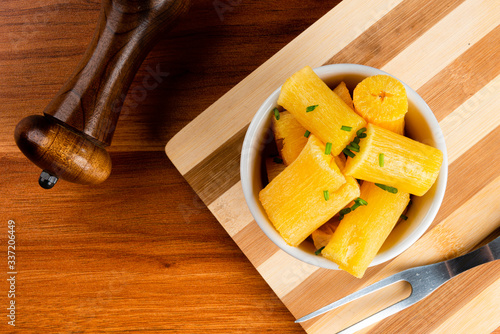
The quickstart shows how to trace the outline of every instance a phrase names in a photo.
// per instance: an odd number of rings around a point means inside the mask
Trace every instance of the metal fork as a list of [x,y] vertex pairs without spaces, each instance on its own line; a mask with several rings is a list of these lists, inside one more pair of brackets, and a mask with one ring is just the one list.
[[482,264],[500,259],[500,237],[498,237],[486,245],[462,256],[452,259],[434,264],[412,268],[393,275],[360,290],[301,318],[294,321],[297,323],[311,319],[334,309],[383,288],[396,282],[405,281],[411,285],[412,291],[410,296],[364,319],[339,332],[343,334],[353,333],[375,323],[400,311],[416,303],[429,295],[435,290],[454,277],[466,271]]

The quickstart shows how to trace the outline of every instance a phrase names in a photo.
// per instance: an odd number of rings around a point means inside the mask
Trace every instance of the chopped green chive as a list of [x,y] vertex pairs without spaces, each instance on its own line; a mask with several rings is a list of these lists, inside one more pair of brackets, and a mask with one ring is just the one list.
[[352,211],[353,211],[362,205],[360,203],[356,203],[350,208],[351,210]]
[[376,186],[382,189],[391,193],[396,194],[398,191],[398,189],[393,187],[388,186],[383,184],[375,183]]
[[361,134],[357,136],[360,138],[366,138],[367,136],[367,134],[365,133],[361,133]]
[[352,158],[356,157],[354,156],[356,155],[349,150],[350,149],[345,148],[342,152],[346,155]]
[[380,167],[384,167],[384,155],[385,154],[381,153],[379,155],[379,165]]
[[351,208],[345,208],[341,210],[340,210],[339,214],[342,215],[343,215],[347,214],[351,212]]
[[311,133],[310,131],[306,130],[305,135],[304,133],[304,137],[308,138]]
[[306,112],[310,112],[314,110],[319,106],[317,105],[313,105],[309,106],[306,108]]
[[351,146],[359,150],[360,148],[361,147],[357,144],[359,143],[355,143],[354,141],[350,143]]
[[326,247],[324,246],[315,251],[315,255],[320,255],[322,251],[322,250]]
[[364,127],[360,129],[356,132],[356,134],[357,136],[361,138],[363,138],[359,136],[368,130],[366,129],[368,128]]
[[329,199],[329,192],[328,190],[324,190],[323,193],[325,201],[328,201]]
[[273,113],[274,111],[274,115],[277,121],[278,120],[280,119],[280,114],[278,109],[276,108],[274,108]]
[[352,151],[356,152],[360,152],[359,145],[355,144],[359,147],[356,147],[352,145],[354,143],[352,143],[348,145],[347,144],[346,148]]
[[275,157],[274,159],[273,157],[273,161],[278,164],[283,164],[283,160],[281,158]]
[[406,216],[407,215],[401,214],[400,218],[404,220],[407,220],[409,218]]
[[326,143],[325,150],[325,154],[327,155],[331,154],[332,144],[333,143],[330,142]]
[[345,208],[341,210],[340,209],[339,216],[339,220],[342,220],[344,218],[345,214],[347,214],[351,212],[352,211],[351,208]]
[[359,137],[355,137],[353,141],[353,143],[358,144],[359,144],[360,140],[360,138]]
[[346,214],[347,214],[354,211],[355,210],[359,207],[364,205],[368,205],[368,202],[363,199],[359,197],[354,200],[355,204],[354,203],[351,208],[348,207],[341,210],[340,209],[339,216],[339,220],[342,220]]
[[341,130],[350,132],[352,129],[352,127],[343,125],[341,126]]
[[368,205],[368,202],[363,199],[359,197],[353,201],[355,201],[355,202],[360,204],[361,205]]

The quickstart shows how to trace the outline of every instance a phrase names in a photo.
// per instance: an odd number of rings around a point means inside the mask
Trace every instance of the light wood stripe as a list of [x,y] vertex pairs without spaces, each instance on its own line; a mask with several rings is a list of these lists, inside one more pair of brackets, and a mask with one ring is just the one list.
[[454,10],[388,63],[382,69],[396,76],[414,89],[418,89],[469,48],[497,26],[500,21],[500,15],[499,4],[497,0],[467,0]]
[[[189,124],[166,145],[166,153],[183,176],[205,159],[223,143],[230,139],[239,131],[249,124],[253,116],[268,95],[283,83],[296,70],[307,65],[314,67],[320,66],[327,62],[331,55],[337,53],[399,4],[402,0],[374,0],[370,1],[358,0],[351,0],[342,2],[315,23],[285,47],[232,89]],[[184,147],[198,148],[195,155]],[[209,133],[198,133],[200,128],[210,129]],[[347,17],[346,12],[352,13]]]
[[[496,329],[500,324],[499,309],[500,311],[500,279],[485,289],[475,298],[468,303],[465,307],[463,307],[451,317],[449,318],[433,331],[432,334],[449,333],[489,333]],[[473,322],[469,320],[471,314],[475,314],[475,319]]]
[[208,207],[230,236],[233,237],[247,225],[254,221],[251,213],[247,205],[241,205],[241,203],[245,203],[241,182],[240,180],[226,192],[211,203]]
[[466,51],[420,88],[417,92],[426,102],[434,113],[439,122],[443,119],[492,80],[500,74],[500,62],[492,59],[500,59],[500,27],[499,25],[478,42],[473,45]]
[[[491,163],[491,157],[485,154],[479,156],[466,153],[449,167],[448,185],[442,207],[429,230],[440,223],[451,214],[458,209],[483,188],[492,182],[500,173],[500,164]],[[294,314],[305,308],[314,308],[340,298],[357,290],[361,281],[352,279],[350,275],[340,271],[319,270],[309,277],[285,297],[281,299]],[[476,152],[482,147],[500,147],[500,126],[472,148],[469,152]],[[385,263],[369,269],[362,280],[368,279],[383,269],[389,263]],[[337,282],[343,289],[329,289],[330,282]],[[481,173],[473,178],[467,177],[472,173],[481,169]],[[307,295],[320,296],[314,300],[308,299]]]
[[343,63],[352,63],[368,65],[376,68],[380,68],[393,58],[451,11],[465,0],[432,0],[428,1],[414,0],[406,0],[401,3],[370,27],[362,34],[334,56],[327,62],[328,64]]
[[[500,193],[500,176],[484,188],[432,230],[425,235],[406,251],[391,262],[379,273],[369,280],[363,280],[359,287],[361,288],[403,270],[413,267],[434,263],[460,255],[468,251],[500,226],[500,211],[497,204],[497,197],[491,195]],[[309,331],[316,333],[329,333],[340,330],[350,323],[351,316],[347,314],[349,310],[344,307],[326,314],[311,324],[305,323],[304,327]],[[370,314],[363,314],[364,318]]]
[[440,122],[440,126],[444,135],[448,152],[448,160],[451,165],[457,158],[499,125],[500,125],[500,117],[498,117],[498,110],[500,110],[500,100],[497,95],[500,90],[500,76],[498,76],[463,104],[455,111]]
[[319,269],[319,267],[313,266],[298,260],[281,250],[280,249],[267,260],[256,268],[276,294],[280,298],[290,292],[306,278]]

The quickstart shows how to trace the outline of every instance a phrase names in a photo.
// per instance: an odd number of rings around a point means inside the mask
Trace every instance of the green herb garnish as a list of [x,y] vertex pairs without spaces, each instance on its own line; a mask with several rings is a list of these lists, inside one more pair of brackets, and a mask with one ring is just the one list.
[[358,143],[355,143],[354,141],[349,144],[350,145],[355,148],[359,150],[360,149],[360,145],[359,147]]
[[368,202],[363,199],[359,197],[353,201],[356,203],[350,208],[351,210],[351,212],[355,210],[359,207],[364,205],[368,205]]
[[341,126],[341,130],[350,132],[352,129],[352,127],[343,125]]
[[353,201],[356,203],[360,203],[360,205],[368,205],[368,202],[363,199],[359,197]]
[[346,155],[352,158],[356,157],[354,156],[356,155],[349,150],[350,149],[345,148],[342,152]]
[[351,150],[349,151],[360,152],[359,145],[355,144],[357,147],[353,146],[354,145],[351,145],[355,143],[351,143],[345,147],[347,148],[345,149]]
[[325,150],[325,154],[327,155],[331,154],[332,144],[333,143],[330,142],[326,143]]
[[306,112],[310,112],[314,110],[319,106],[317,105],[313,105],[309,106],[306,108]]
[[384,155],[385,154],[381,153],[379,155],[379,165],[380,167],[384,167]]
[[273,113],[274,111],[274,115],[277,121],[278,120],[280,119],[280,114],[278,108],[274,108]]
[[351,212],[351,208],[345,208],[341,210],[340,210],[339,214],[342,215],[343,215],[347,214]]
[[281,158],[275,157],[274,156],[273,161],[278,164],[283,164],[283,160]]
[[315,251],[315,255],[320,255],[322,251],[322,250],[326,247],[324,246]]
[[356,132],[356,136],[351,143],[350,142],[342,152],[347,156],[348,156],[354,159],[355,155],[353,152],[360,152],[360,147],[359,142],[360,144],[360,138],[364,138],[368,136],[364,132],[368,130],[366,128],[362,128]]
[[323,193],[325,201],[328,201],[329,199],[329,192],[328,190],[324,190]]
[[367,129],[368,128],[364,127],[360,129],[356,132],[356,135],[361,138],[360,135],[367,131]]
[[304,133],[304,137],[308,138],[311,133],[310,131],[306,130],[305,135]]
[[339,220],[342,220],[346,214],[350,213],[353,210],[350,208],[345,208],[341,210],[340,209],[339,216]]
[[400,218],[404,220],[407,220],[409,218],[406,216],[407,215],[401,214]]
[[382,189],[391,193],[396,194],[398,191],[398,189],[393,187],[389,186],[383,184],[375,183],[376,186]]
[[361,204],[356,202],[350,209],[352,210],[350,211],[353,211],[359,207],[361,206]]

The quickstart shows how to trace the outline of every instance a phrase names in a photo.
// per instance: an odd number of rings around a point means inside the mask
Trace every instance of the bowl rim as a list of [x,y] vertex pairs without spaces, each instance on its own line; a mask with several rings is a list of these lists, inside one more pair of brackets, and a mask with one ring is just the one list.
[[[381,254],[377,254],[369,267],[374,266],[392,259],[401,254],[412,245],[422,236],[432,223],[440,207],[445,194],[448,172],[448,160],[445,139],[436,117],[430,108],[420,95],[401,80],[391,74],[376,68],[364,65],[344,63],[326,65],[313,69],[323,81],[333,76],[348,76],[357,75],[366,77],[379,74],[385,74],[395,78],[403,84],[407,92],[408,100],[413,102],[417,106],[416,108],[429,126],[436,147],[443,152],[443,162],[435,185],[436,187],[435,194],[430,206],[422,220],[411,233],[392,247]],[[254,180],[252,176],[253,158],[251,159],[252,153],[256,154],[252,148],[258,139],[256,135],[259,131],[268,121],[272,109],[277,106],[277,100],[282,86],[280,86],[267,97],[255,114],[248,128],[243,142],[240,161],[240,176],[245,200],[253,217],[266,236],[278,247],[293,257],[308,264],[327,269],[339,269],[337,264],[322,257],[311,254],[296,247],[289,246],[275,229],[272,224],[259,208],[258,197],[253,194]]]

